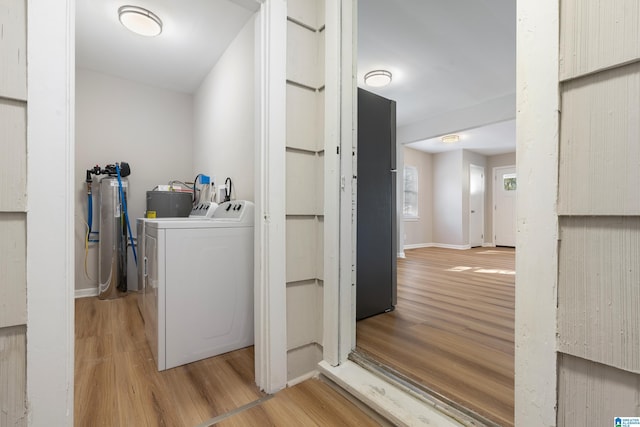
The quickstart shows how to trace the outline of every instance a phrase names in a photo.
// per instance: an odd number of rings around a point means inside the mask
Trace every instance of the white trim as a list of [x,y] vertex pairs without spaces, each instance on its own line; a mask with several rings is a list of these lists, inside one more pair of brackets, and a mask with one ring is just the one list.
[[404,250],[415,249],[431,247],[435,246],[434,245],[433,243],[421,243],[419,244],[412,244],[404,245]]
[[327,0],[325,6],[326,19],[325,36],[326,55],[325,66],[325,177],[324,208],[325,212],[324,231],[324,290],[323,359],[333,366],[347,360],[348,355],[355,346],[355,248],[355,227],[354,220],[356,185],[352,177],[357,159],[354,146],[356,139],[355,119],[356,115],[355,46],[356,19],[353,0]]
[[348,360],[337,367],[334,367],[324,361],[319,364],[320,372],[379,414],[395,425],[441,427],[459,427],[463,425],[441,412],[436,408],[402,390],[354,363]]
[[422,243],[418,244],[414,244],[404,245],[405,250],[422,248],[433,247],[449,249],[464,250],[472,249],[470,245],[456,245],[437,243]]
[[75,299],[98,296],[98,289],[96,286],[95,288],[91,288],[77,289],[75,291]]
[[471,249],[471,246],[467,244],[468,245],[454,245],[438,243],[434,243],[433,242],[432,247],[442,248],[460,250],[466,250]]
[[558,189],[559,114],[560,110],[559,95],[559,0],[519,0],[517,10],[517,75],[516,162],[519,176],[527,178],[519,180],[516,204],[517,220],[516,245],[518,253],[516,259],[515,314],[515,426],[554,426],[557,422],[557,364],[556,341],[557,319],[558,241],[558,220],[556,208]]
[[[28,0],[27,5],[27,91],[27,180],[28,184],[27,235],[27,391],[28,425],[73,426],[74,400],[74,211],[75,178],[74,171],[75,12],[75,1]],[[57,185],[43,185],[42,170],[47,170],[47,179]]]
[[286,335],[286,303],[285,180],[286,90],[286,2],[282,0],[266,0],[261,5],[256,34],[258,50],[256,63],[260,65],[257,80],[258,95],[256,136],[256,190],[254,267],[255,283],[254,301],[255,315],[255,374],[258,387],[268,393],[273,393],[285,387],[287,378]]
[[[403,218],[404,210],[404,203],[401,197],[396,197],[396,216],[397,220],[396,229],[396,247],[400,254],[401,252],[404,259],[405,255],[403,249],[406,240],[405,231],[405,222],[411,222],[412,220],[407,221]],[[399,142],[396,135],[396,171],[403,171],[404,167],[404,155],[405,147],[401,144]],[[396,194],[403,194],[404,184],[404,180],[396,179]]]
[[485,242],[486,243],[483,243],[482,247],[495,247],[497,246],[493,243],[491,243],[489,242],[490,243]]
[[313,370],[309,372],[298,377],[292,379],[287,382],[287,387],[291,387],[303,382],[309,379],[317,377],[319,373],[318,370]]
[[[341,177],[352,177],[357,175],[357,62],[357,5],[357,0],[341,0],[339,37],[340,51],[340,115],[341,133],[340,137],[341,167]],[[345,186],[340,193],[340,221],[339,225],[340,235],[340,321],[339,361],[344,362],[355,348],[356,344],[356,317],[355,312],[356,300],[356,223],[357,211],[355,201],[357,197],[357,182],[353,179],[345,179]]]
[[401,258],[402,259],[406,258],[406,255],[404,251],[400,252],[397,253],[397,258]]
[[338,28],[340,21],[339,8],[336,0],[327,0],[325,6],[326,19],[325,38],[325,140],[324,179],[324,247],[323,260],[324,264],[323,307],[323,359],[334,365],[339,364],[340,296],[339,280],[340,220],[340,198],[339,194],[340,182],[340,157],[335,155],[336,151],[335,146],[340,144],[340,38],[340,33]]

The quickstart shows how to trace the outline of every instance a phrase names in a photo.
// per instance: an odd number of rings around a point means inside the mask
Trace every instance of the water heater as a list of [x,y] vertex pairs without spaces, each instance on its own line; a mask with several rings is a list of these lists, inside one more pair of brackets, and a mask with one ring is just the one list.
[[[98,299],[111,299],[124,295],[127,290],[127,226],[125,216],[125,211],[128,183],[127,178],[121,178],[122,188],[122,193],[117,176],[105,176],[100,181],[99,199],[100,203],[100,229],[98,251],[99,255],[98,276],[99,280],[98,291]],[[124,204],[120,194],[124,194]]]

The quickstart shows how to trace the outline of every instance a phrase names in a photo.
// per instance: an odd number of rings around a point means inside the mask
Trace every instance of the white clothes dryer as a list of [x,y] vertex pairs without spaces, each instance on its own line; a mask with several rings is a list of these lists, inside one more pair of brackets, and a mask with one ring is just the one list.
[[141,309],[145,324],[145,334],[158,367],[160,371],[252,345],[254,341],[253,294],[253,279],[254,204],[248,201],[232,201],[221,204],[215,211],[212,218],[173,218],[149,219],[145,221],[143,265],[144,284]]

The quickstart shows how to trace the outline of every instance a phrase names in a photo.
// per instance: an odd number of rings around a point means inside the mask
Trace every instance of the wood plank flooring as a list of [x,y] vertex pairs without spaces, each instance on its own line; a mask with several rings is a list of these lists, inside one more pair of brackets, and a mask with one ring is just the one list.
[[512,426],[514,422],[514,344],[515,250],[508,248],[476,248],[464,251],[436,248],[424,248],[406,251],[406,259],[398,259],[398,302],[395,311],[368,318],[357,323],[357,346],[359,350],[430,390],[465,407],[499,425]]
[[[265,396],[254,383],[254,361],[253,346],[158,373],[144,335],[143,322],[137,307],[136,294],[113,300],[101,301],[96,298],[76,299],[75,344],[75,395],[74,416],[75,426],[82,427],[142,427],[146,426],[187,427],[197,426],[211,419],[228,413]],[[225,419],[220,425],[264,426],[315,425],[321,426],[378,425],[362,411],[325,384],[317,380],[309,380],[278,393],[272,398],[250,409]]]
[[380,424],[363,412],[357,409],[355,405],[335,391],[328,384],[316,379],[311,379],[276,394],[274,398],[260,405],[245,411],[216,424],[216,426],[227,427],[269,426],[379,426]]

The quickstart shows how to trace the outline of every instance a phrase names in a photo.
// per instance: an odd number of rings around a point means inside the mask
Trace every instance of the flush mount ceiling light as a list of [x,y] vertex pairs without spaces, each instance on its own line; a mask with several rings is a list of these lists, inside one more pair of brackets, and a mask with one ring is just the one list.
[[450,134],[441,137],[441,141],[444,143],[455,143],[459,141],[460,140],[460,136],[456,134]]
[[366,85],[373,87],[380,87],[387,86],[392,80],[392,76],[391,72],[384,70],[374,70],[365,74],[364,79]]
[[124,27],[137,34],[150,37],[159,35],[162,31],[162,22],[160,18],[152,12],[143,8],[135,6],[126,5],[120,7],[118,10],[119,19]]

